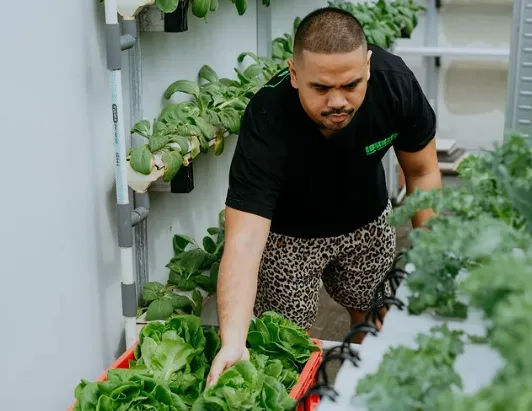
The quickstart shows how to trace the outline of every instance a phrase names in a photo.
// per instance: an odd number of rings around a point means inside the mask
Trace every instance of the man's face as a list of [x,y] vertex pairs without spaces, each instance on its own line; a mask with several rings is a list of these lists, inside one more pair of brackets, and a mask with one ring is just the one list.
[[298,90],[300,101],[306,113],[320,128],[323,135],[329,135],[342,129],[348,125],[364,100],[370,75],[370,63],[371,51],[367,51],[365,47],[361,47],[348,53],[328,54],[315,53],[305,50],[293,61],[289,61],[292,86]]

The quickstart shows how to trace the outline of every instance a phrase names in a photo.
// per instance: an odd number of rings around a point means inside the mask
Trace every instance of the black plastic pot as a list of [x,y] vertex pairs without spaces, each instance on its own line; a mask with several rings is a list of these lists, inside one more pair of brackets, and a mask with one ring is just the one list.
[[194,187],[193,168],[192,162],[188,166],[184,166],[180,168],[178,172],[175,176],[171,181],[171,193],[188,193],[192,191]]
[[170,13],[166,13],[164,16],[164,32],[183,32],[188,30],[188,24],[187,19],[189,3],[189,0],[180,0],[178,4],[177,8],[174,12]]
[[411,38],[411,34],[407,32],[405,28],[402,28],[401,31],[401,38],[406,39],[407,39]]

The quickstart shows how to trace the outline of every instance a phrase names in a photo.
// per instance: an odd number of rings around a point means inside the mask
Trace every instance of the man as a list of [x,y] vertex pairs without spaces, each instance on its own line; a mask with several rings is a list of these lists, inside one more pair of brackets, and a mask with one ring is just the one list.
[[[247,358],[246,337],[253,310],[257,316],[268,310],[277,311],[308,330],[315,320],[321,279],[327,292],[350,313],[353,324],[361,321],[378,284],[392,264],[395,248],[395,230],[385,222],[390,209],[381,160],[387,149],[393,145],[405,175],[408,193],[417,188],[428,190],[441,186],[435,147],[435,115],[414,76],[401,59],[375,46],[367,45],[361,26],[355,18],[341,10],[326,8],[314,11],[301,22],[295,37],[293,60],[251,99],[244,116],[238,143],[231,166],[229,189],[226,202],[226,243],[219,274],[218,309],[222,347],[212,366],[207,384],[214,384],[223,370],[238,360]],[[418,228],[431,214],[427,209],[414,217],[413,225]]]

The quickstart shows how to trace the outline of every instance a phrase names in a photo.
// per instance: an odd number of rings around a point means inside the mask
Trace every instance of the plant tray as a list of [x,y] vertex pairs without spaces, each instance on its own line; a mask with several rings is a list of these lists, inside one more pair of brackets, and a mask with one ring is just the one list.
[[[315,339],[311,340],[320,347],[320,350],[312,353],[301,373],[296,384],[290,392],[290,396],[295,399],[301,398],[311,387],[315,381],[317,372],[322,360],[322,341]],[[120,356],[107,370],[102,373],[96,381],[105,381],[107,377],[107,372],[111,369],[116,369],[120,368],[124,369],[128,369],[130,360],[135,360],[134,353],[138,343],[137,342]],[[315,396],[311,396],[306,400],[304,404],[298,406],[296,411],[316,410],[319,402],[319,397]],[[74,404],[69,407],[67,411],[73,411]]]

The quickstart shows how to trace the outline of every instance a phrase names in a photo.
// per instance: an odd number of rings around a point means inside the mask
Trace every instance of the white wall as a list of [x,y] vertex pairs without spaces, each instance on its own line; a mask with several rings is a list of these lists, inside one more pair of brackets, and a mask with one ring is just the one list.
[[293,21],[297,15],[302,18],[306,15],[316,9],[327,6],[327,0],[300,0],[292,1],[272,0],[271,5],[272,9],[271,13],[272,17],[272,36],[273,38],[281,36],[285,33],[292,34]]
[[[0,164],[4,184],[0,211],[4,217],[1,234],[2,286],[3,296],[0,300],[3,315],[0,350],[2,409],[19,410],[56,410],[66,408],[73,398],[73,390],[80,378],[95,379],[123,350],[119,262],[116,232],[112,133],[110,122],[110,97],[106,67],[103,9],[96,1],[73,2],[64,0],[53,6],[39,2],[24,12],[24,19],[6,19],[0,29],[3,57],[0,72],[2,96],[0,103],[3,160]],[[241,51],[256,51],[256,14],[254,2],[244,17],[239,17],[231,2],[220,2],[221,9],[210,17],[208,24],[190,15],[189,32],[179,34],[147,33],[142,35],[144,78],[144,115],[151,119],[160,112],[162,91],[175,79],[193,78],[202,64],[211,64],[221,76],[232,76],[237,56]],[[164,267],[170,258],[172,234],[180,232],[189,233],[199,238],[208,226],[216,225],[218,212],[223,208],[227,184],[227,172],[237,138],[227,140],[226,152],[219,158],[204,154],[194,163],[196,188],[190,195],[154,194],[149,222],[151,279],[165,280],[168,272]],[[5,15],[19,15],[21,10],[12,3],[4,5]],[[127,77],[124,85],[127,102]]]
[[[203,64],[210,64],[220,76],[233,78],[235,74],[233,68],[237,66],[237,56],[244,51],[256,51],[257,47],[255,2],[249,2],[248,9],[244,16],[238,16],[234,5],[227,1],[221,1],[219,10],[210,16],[207,24],[202,20],[189,15],[189,31],[182,33],[141,33],[143,77],[143,98],[144,118],[150,119],[158,115],[163,105],[162,94],[173,81],[180,79],[196,80],[198,71]],[[212,153],[200,155],[194,163],[194,190],[189,194],[151,193],[151,208],[148,227],[149,267],[151,280],[167,281],[168,270],[165,266],[173,255],[172,244],[172,236],[178,232],[192,235],[200,242],[209,226],[216,226],[219,211],[223,209],[228,185],[228,170],[237,139],[233,136],[227,139],[224,154],[216,158]]]
[[81,377],[93,379],[123,350],[118,248],[115,230],[114,202],[113,142],[110,121],[110,96],[106,69],[102,7],[94,0],[82,2],[63,0],[59,2],[35,2],[22,10],[17,2],[3,3],[4,20],[0,26],[0,48],[3,54],[0,69],[0,114],[2,150],[0,169],[2,176],[0,247],[2,290],[0,305],[2,316],[0,336],[0,386],[2,410],[64,410],[73,399],[73,390]]
[[[504,131],[504,118],[505,112],[508,62],[499,60],[468,60],[456,58],[442,58],[439,79],[438,104],[438,137],[455,139],[460,146],[474,151],[492,148],[493,144],[502,142]],[[457,47],[466,47],[509,48],[512,17],[512,0],[484,0],[480,1],[462,0],[446,0],[439,14],[438,44],[442,46]],[[397,45],[422,45],[424,37],[424,19],[423,16],[411,40],[400,40]],[[424,74],[420,58],[403,57],[424,85]]]

